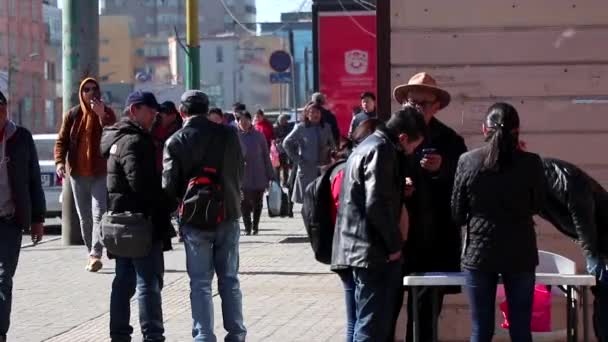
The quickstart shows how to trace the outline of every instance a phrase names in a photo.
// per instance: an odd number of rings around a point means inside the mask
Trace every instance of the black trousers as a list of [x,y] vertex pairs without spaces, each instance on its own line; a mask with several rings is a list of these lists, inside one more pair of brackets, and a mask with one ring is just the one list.
[[[245,229],[246,232],[251,232],[252,229],[257,232],[259,227],[259,223],[263,207],[263,200],[264,190],[243,190],[242,193],[241,207]],[[253,221],[252,218],[252,213],[253,215]]]
[[[433,323],[432,300],[431,291],[419,291],[418,308],[420,335],[420,341],[432,341],[433,331],[432,321]],[[407,309],[407,317],[408,315],[407,327],[406,342],[413,342],[413,299],[410,292],[408,296]],[[395,301],[395,305],[393,309],[393,331],[395,330],[398,317],[403,301],[404,291],[399,291],[400,297]],[[440,292],[437,299],[438,309],[435,315],[440,316],[443,303],[444,295]],[[389,341],[393,342],[394,338]]]

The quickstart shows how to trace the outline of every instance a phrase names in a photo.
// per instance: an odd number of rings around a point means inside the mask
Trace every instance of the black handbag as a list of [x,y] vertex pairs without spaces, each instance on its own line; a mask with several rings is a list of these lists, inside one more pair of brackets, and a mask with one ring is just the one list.
[[102,216],[101,225],[101,229],[102,241],[109,254],[119,257],[134,258],[144,257],[149,255],[153,242],[153,233],[154,229],[151,221],[142,214],[138,213],[124,212],[120,213],[112,212],[107,212]]

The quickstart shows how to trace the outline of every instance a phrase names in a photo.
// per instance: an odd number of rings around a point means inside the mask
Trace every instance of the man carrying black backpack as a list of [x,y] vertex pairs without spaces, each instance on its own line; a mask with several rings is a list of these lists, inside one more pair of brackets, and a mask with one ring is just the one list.
[[[211,285],[215,271],[217,273],[224,320],[224,326],[228,333],[225,339],[232,341],[245,341],[246,331],[243,321],[242,306],[242,295],[238,277],[239,243],[240,193],[244,164],[238,136],[235,130],[229,127],[213,123],[206,118],[209,106],[208,96],[199,90],[188,90],[181,97],[180,113],[186,118],[184,127],[175,133],[165,144],[163,160],[163,187],[176,206],[180,202],[180,228],[185,244],[188,274],[191,280],[191,300],[193,324],[193,336],[195,340],[215,340],[213,329],[213,320],[214,316]],[[206,210],[200,210],[200,204],[205,204]]]

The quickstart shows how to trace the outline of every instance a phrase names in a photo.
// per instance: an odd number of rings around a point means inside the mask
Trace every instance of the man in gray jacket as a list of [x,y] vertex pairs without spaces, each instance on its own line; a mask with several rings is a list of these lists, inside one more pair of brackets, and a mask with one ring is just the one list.
[[43,224],[46,210],[44,193],[42,188],[39,164],[36,150],[32,136],[29,131],[8,120],[7,101],[4,95],[0,91],[0,342],[5,342],[7,333],[9,329],[13,286],[12,280],[16,270],[20,249],[23,229],[31,228],[31,237],[34,244],[40,242],[43,236]]

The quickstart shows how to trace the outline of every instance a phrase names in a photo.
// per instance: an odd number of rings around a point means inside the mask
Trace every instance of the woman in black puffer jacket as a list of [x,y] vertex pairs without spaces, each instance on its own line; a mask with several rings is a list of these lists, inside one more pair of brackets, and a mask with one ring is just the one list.
[[543,207],[545,182],[541,160],[538,155],[518,150],[520,120],[515,108],[505,103],[497,103],[489,108],[483,128],[487,145],[460,156],[452,198],[452,211],[455,222],[466,228],[462,266],[466,276],[466,288],[470,303],[473,327],[471,342],[490,342],[493,337],[496,290],[499,275],[503,278],[507,298],[511,340],[515,342],[532,342],[530,329],[535,278],[535,269],[538,263],[538,254],[533,217]]

